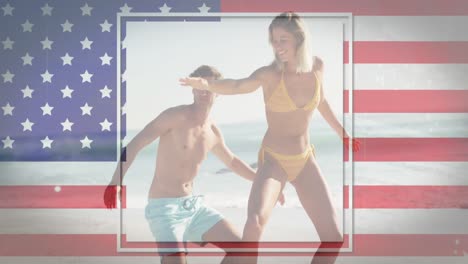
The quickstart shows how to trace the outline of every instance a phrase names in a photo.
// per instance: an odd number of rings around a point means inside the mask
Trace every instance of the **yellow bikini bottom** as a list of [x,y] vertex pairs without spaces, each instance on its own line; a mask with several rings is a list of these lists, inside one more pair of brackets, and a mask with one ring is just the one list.
[[276,160],[286,173],[288,181],[293,181],[299,174],[302,170],[311,154],[315,157],[315,153],[313,145],[310,145],[303,153],[292,155],[287,155],[278,153],[265,146],[262,146],[259,152],[259,163],[264,163],[264,153],[266,152],[272,156]]

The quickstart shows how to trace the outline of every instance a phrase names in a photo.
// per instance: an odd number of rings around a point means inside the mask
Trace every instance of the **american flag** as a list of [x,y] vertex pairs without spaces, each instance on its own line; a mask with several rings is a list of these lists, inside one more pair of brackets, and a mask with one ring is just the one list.
[[1,39],[3,45],[1,55],[2,60],[1,101],[2,111],[0,134],[3,143],[0,153],[0,160],[5,161],[95,161],[116,160],[117,147],[117,92],[115,34],[115,10],[107,9],[104,2],[97,2],[93,5],[79,1],[68,2],[64,1],[3,1],[1,21],[2,26]]
[[[354,17],[354,132],[361,142],[361,151],[354,154],[354,243],[352,252],[340,254],[337,263],[466,263],[468,252],[468,182],[466,172],[468,168],[468,76],[468,2],[464,0],[404,0],[312,1],[302,0],[280,1],[255,0],[221,1],[176,0],[172,1],[21,1],[0,1],[0,52],[1,64],[0,161],[111,161],[116,159],[117,151],[119,112],[125,117],[125,62],[123,58],[121,102],[117,100],[117,52],[124,54],[125,50],[117,51],[117,13],[146,12],[269,12],[278,13],[288,10],[300,12],[352,13]],[[153,263],[157,259],[150,253],[118,253],[116,230],[119,218],[116,212],[103,211],[102,198],[103,187],[98,185],[76,185],[72,177],[66,186],[45,185],[34,181],[34,171],[30,171],[31,185],[18,184],[13,177],[21,170],[16,163],[3,163],[0,191],[0,263],[89,263],[109,261],[116,263],[138,262]],[[309,263],[311,254],[271,253],[261,257],[264,263]],[[91,218],[97,215],[107,217],[113,225],[104,232],[95,233]],[[395,120],[406,120],[408,132],[381,131]],[[49,163],[52,171],[61,169],[72,170],[74,166],[91,166],[87,163],[68,165]],[[378,176],[385,170],[407,178],[398,181]],[[41,219],[43,210],[49,211],[45,221],[18,221],[26,215],[32,219]],[[192,259],[201,263],[212,263],[213,256]],[[60,226],[61,220],[76,221],[74,226]],[[433,122],[431,129],[427,131],[420,121]],[[361,126],[364,120],[376,121],[372,127]],[[440,129],[440,124],[450,124],[449,129]],[[121,119],[121,125],[124,137],[125,119]],[[371,218],[372,226],[364,226]],[[392,217],[382,213],[392,211]]]

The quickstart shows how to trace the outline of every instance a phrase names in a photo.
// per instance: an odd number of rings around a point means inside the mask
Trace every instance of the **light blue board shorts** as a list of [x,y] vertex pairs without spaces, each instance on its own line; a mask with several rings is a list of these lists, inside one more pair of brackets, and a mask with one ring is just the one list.
[[186,252],[186,242],[204,242],[202,236],[217,223],[224,218],[219,212],[212,208],[203,205],[203,196],[188,196],[173,198],[156,198],[148,199],[148,203],[145,209],[145,217],[148,222],[152,233],[157,242],[178,242],[176,243],[166,243],[167,245],[163,247],[158,243],[159,252]]

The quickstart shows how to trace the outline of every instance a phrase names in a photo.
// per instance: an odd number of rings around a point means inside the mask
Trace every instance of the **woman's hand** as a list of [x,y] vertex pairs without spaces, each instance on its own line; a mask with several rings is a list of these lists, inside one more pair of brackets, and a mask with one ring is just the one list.
[[[352,138],[351,141],[352,147],[352,151],[354,152],[358,152],[360,148],[360,142],[356,139]],[[344,137],[343,139],[343,143],[347,151],[349,148],[350,138],[348,137]]]
[[285,197],[283,192],[281,192],[278,198],[278,202],[281,203],[279,204],[283,206],[285,203]]
[[195,77],[188,77],[184,78],[180,78],[179,81],[182,86],[190,86],[195,89],[202,90],[209,90],[209,85],[207,80],[203,78]]
[[120,186],[117,185],[113,183],[110,183],[106,188],[104,194],[104,202],[105,206],[109,209],[116,208],[117,206],[117,194],[121,195],[120,194]]

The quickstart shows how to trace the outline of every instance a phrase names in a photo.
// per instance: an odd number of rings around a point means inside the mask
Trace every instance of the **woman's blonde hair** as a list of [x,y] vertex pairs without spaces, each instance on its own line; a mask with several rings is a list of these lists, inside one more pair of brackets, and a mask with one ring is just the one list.
[[[269,41],[271,45],[273,41],[273,28],[280,27],[293,34],[297,41],[296,54],[297,63],[296,72],[299,73],[307,72],[311,71],[312,65],[312,59],[310,55],[309,48],[309,38],[307,29],[301,17],[293,12],[286,12],[282,13],[274,18],[269,27]],[[275,55],[275,59],[272,64],[276,65],[280,70],[284,70],[284,63]]]

